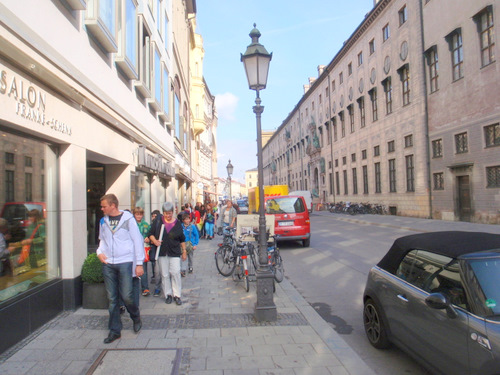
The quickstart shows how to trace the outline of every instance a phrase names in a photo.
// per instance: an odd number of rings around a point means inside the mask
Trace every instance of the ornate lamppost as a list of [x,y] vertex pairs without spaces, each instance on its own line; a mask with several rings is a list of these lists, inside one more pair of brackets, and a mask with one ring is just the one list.
[[241,55],[241,61],[243,62],[250,90],[256,90],[256,98],[253,110],[256,115],[257,131],[257,136],[259,207],[258,213],[259,217],[259,265],[256,271],[257,283],[257,300],[255,308],[255,319],[258,321],[277,321],[277,311],[273,299],[273,275],[268,265],[266,226],[264,200],[263,167],[261,118],[264,108],[261,104],[261,100],[259,94],[260,90],[265,89],[267,81],[269,66],[272,56],[259,41],[261,34],[254,23],[254,27],[249,34],[252,40],[245,53]]
[[232,189],[231,176],[233,173],[233,166],[231,163],[230,158],[226,167],[228,175],[229,191],[229,198],[232,202]]

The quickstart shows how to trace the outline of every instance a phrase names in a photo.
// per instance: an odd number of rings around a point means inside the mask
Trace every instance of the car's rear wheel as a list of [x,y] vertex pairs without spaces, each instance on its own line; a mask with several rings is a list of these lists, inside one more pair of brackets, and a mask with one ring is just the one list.
[[306,239],[302,241],[303,243],[303,247],[309,247],[310,245],[310,238]]
[[366,335],[371,345],[378,349],[384,349],[389,347],[390,343],[388,337],[386,328],[381,315],[381,310],[375,303],[372,299],[367,299],[364,305],[363,316],[364,326]]

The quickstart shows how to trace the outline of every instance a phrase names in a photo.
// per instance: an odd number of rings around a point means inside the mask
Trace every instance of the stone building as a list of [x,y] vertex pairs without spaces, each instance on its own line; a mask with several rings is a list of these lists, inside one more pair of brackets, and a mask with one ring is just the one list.
[[[474,2],[437,0],[379,0],[328,65],[318,67],[318,78],[310,78],[304,89],[304,95],[280,126],[264,148],[264,184],[288,184],[291,189],[310,190],[316,203],[351,202],[366,202],[385,205],[391,213],[419,217],[428,217],[498,223],[500,202],[498,130],[499,108],[495,98],[499,90],[499,70],[495,60],[497,29],[493,22],[497,8],[486,0]],[[462,29],[467,38],[459,38],[459,49],[452,49]],[[453,70],[463,70],[463,75],[453,79]],[[434,146],[441,154],[430,153]],[[452,62],[457,54],[459,63]]]

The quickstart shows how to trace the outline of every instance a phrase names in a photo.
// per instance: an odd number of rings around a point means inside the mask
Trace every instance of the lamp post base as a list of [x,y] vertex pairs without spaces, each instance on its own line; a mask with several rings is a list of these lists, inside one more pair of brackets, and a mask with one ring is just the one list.
[[256,269],[257,295],[257,301],[255,307],[255,312],[254,316],[256,321],[260,322],[269,321],[269,322],[277,320],[277,310],[273,300],[273,286],[274,276],[270,269]]

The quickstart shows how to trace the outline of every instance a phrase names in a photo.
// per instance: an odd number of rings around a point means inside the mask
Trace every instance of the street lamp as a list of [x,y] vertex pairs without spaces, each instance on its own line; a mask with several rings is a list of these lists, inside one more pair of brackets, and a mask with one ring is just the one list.
[[229,161],[226,167],[228,175],[229,189],[229,198],[232,202],[231,180],[231,176],[233,172],[234,167],[233,166],[231,163],[230,158]]
[[254,23],[254,27],[249,34],[252,40],[245,53],[241,55],[241,61],[243,62],[250,90],[256,90],[256,98],[253,110],[256,115],[257,131],[258,162],[259,216],[259,265],[256,271],[257,283],[257,300],[255,308],[255,319],[258,321],[277,321],[277,316],[276,306],[273,300],[273,275],[268,265],[267,249],[266,226],[264,202],[262,142],[261,127],[261,115],[264,109],[261,105],[261,100],[259,95],[259,91],[266,88],[267,78],[272,54],[268,53],[264,46],[259,43],[259,38],[261,34]]

